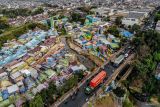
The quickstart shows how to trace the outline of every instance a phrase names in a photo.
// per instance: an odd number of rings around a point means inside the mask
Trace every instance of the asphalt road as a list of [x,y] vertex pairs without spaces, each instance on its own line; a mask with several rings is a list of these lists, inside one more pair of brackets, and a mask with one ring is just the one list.
[[111,76],[115,69],[109,62],[108,64],[104,66],[104,70],[107,71],[107,75],[110,76]]
[[[87,102],[86,99],[90,98],[92,95],[89,96],[84,94],[84,89],[87,85],[89,83],[86,83],[82,85],[79,90],[77,95],[72,95],[70,96],[74,96],[72,100],[72,97],[67,98],[67,100],[66,100],[58,106],[61,107],[82,107],[85,102]],[[109,62],[108,64],[104,66],[104,69],[107,73],[109,78],[111,76],[116,69],[117,68],[114,68]],[[152,26],[151,25],[154,21],[154,15],[152,15],[154,14],[150,15],[150,17],[148,21],[149,22],[145,24],[142,28],[143,29],[145,29],[146,30],[148,26]],[[99,89],[95,90],[96,91]]]
[[[84,89],[87,85],[88,83],[87,82],[79,88],[81,89],[79,90],[77,95],[71,95],[69,98],[59,105],[59,107],[81,107],[89,100],[85,100],[88,99],[93,95],[85,95],[84,90]],[[115,68],[110,64],[112,63],[108,63],[108,64],[104,66],[104,70],[108,73],[107,74],[109,78],[114,72],[115,71],[119,69],[120,68]],[[97,89],[98,90],[100,89],[98,88],[92,93],[96,93]],[[73,100],[71,96],[74,96],[74,98]]]
[[[84,89],[87,85],[88,83],[87,82],[81,86],[79,90],[77,95],[73,95],[74,97],[74,99],[72,99],[72,97],[67,98],[67,100],[66,100],[58,106],[61,107],[81,107],[88,101],[85,99],[89,99],[92,95],[85,95],[84,90]],[[110,64],[112,63],[109,63],[105,65],[103,69],[107,72],[107,76],[110,77],[112,75],[116,68],[115,68]],[[100,88],[97,88],[94,93]]]
[[[69,97],[64,101],[62,101],[64,102],[60,104],[59,107],[81,107],[87,102],[87,98],[88,99],[93,95],[85,95],[84,90],[90,80],[89,79],[87,83],[86,81],[79,89],[78,94],[74,95],[76,94],[72,95],[69,96],[71,97]],[[107,76],[109,77],[113,74],[116,69],[117,68],[115,68],[110,64],[112,63],[109,63],[103,66],[105,67],[103,69],[107,72]],[[98,88],[92,93],[96,93],[96,91],[100,88]],[[101,71],[100,69],[99,71]]]
[[[86,82],[85,84],[81,86],[79,90],[77,95],[74,95],[74,99],[70,98],[72,97],[67,98],[67,100],[65,100],[62,104],[61,103],[59,107],[82,107],[83,105],[86,101],[86,99],[88,99],[93,95],[87,95],[84,93],[84,89],[87,85],[89,83]],[[108,64],[107,66],[106,64],[104,68],[108,75],[109,76],[111,76],[112,72],[113,74],[113,70],[114,68],[110,65]],[[96,92],[98,89],[98,88],[94,91]]]

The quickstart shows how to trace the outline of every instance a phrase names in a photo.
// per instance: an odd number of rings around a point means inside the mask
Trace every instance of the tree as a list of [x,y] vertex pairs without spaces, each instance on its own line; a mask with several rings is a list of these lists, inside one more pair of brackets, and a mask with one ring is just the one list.
[[155,16],[154,22],[155,21],[156,23],[159,19],[160,21],[160,14],[157,13]]
[[108,16],[106,17],[104,17],[103,20],[107,22],[110,21],[110,17]]
[[31,14],[31,10],[25,8],[21,9],[23,8],[19,8],[17,9],[3,9],[2,12],[3,15],[10,18],[16,18],[18,16],[29,16]]
[[76,13],[75,12],[71,13],[71,15],[72,21],[77,22],[78,22],[81,17],[80,13]]
[[141,77],[142,76],[144,78],[146,78],[146,73],[149,72],[145,65],[142,63],[140,62],[142,61],[137,60],[134,62],[134,66],[137,71],[139,71]]
[[81,11],[86,13],[89,14],[92,12],[90,11],[92,7],[88,6],[82,6],[84,7],[80,7],[77,9],[81,10]]
[[143,88],[142,86],[142,91],[145,93],[150,94],[150,96],[158,93],[158,89],[156,88],[159,88],[155,85],[157,85],[157,79],[153,76],[151,76],[150,79],[146,80],[144,83]]
[[83,79],[84,75],[83,76],[83,71],[80,71],[75,74],[78,78],[78,81],[81,81]]
[[108,30],[109,33],[117,37],[119,37],[119,32],[117,28],[117,26],[111,26]]
[[33,11],[32,11],[31,15],[35,15],[43,13],[44,11],[42,7],[39,7],[37,8]]
[[138,47],[135,49],[139,49],[137,48],[140,47],[142,42],[142,38],[140,37],[134,37],[131,42],[132,42],[132,44],[136,47]]
[[119,26],[120,25],[122,24],[122,17],[117,17],[115,20],[115,24]]
[[152,52],[159,51],[160,49],[160,33],[157,32],[153,30],[149,30],[144,32],[144,37],[143,35],[144,39],[144,40],[148,46],[149,46],[152,51]]
[[154,60],[158,62],[160,62],[160,52],[156,52],[152,55],[154,56]]
[[136,24],[135,23],[132,27],[132,32],[138,32],[140,30],[140,26]]
[[125,93],[125,90],[120,87],[117,87],[117,88],[112,91],[116,94],[117,97],[123,97]]
[[159,52],[160,48],[160,34],[154,30],[148,30],[146,31],[138,31],[138,33],[134,36],[136,36],[134,42],[133,40],[133,44],[136,44],[137,56],[138,56],[136,60],[133,65],[134,69],[134,72],[135,70],[137,74],[133,73],[136,74],[129,77],[131,77],[130,82],[136,81],[135,82],[139,81],[143,83],[141,84],[143,84],[141,88],[143,94],[141,94],[142,99],[147,97],[149,98],[153,96],[154,95],[158,96],[160,92],[160,85],[157,84],[160,84],[160,80],[159,82],[155,77],[155,72],[154,72],[158,62],[160,61],[160,56]]
[[160,104],[160,94],[158,97],[158,101]]
[[50,17],[55,16],[57,13],[54,11],[49,11],[48,13]]
[[5,17],[0,17],[0,29],[4,29],[9,28],[8,19]]
[[128,99],[124,99],[126,100],[123,102],[123,107],[133,107],[133,105],[131,101],[127,98]]
[[40,95],[36,95],[34,99],[32,100],[31,101],[29,105],[29,107],[44,107],[43,101],[41,96]]
[[41,99],[42,97],[43,102],[47,102],[48,99],[47,98],[49,97],[47,93],[47,90],[45,89],[40,92]]
[[50,82],[49,85],[48,90],[48,94],[47,92],[48,96],[54,95],[52,94],[56,94],[57,90],[57,88],[54,82]]

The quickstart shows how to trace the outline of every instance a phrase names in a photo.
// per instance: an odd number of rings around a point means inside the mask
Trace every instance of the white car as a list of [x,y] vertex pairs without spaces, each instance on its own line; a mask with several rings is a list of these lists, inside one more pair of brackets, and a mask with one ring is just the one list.
[[125,55],[125,57],[126,59],[129,55],[127,52]]

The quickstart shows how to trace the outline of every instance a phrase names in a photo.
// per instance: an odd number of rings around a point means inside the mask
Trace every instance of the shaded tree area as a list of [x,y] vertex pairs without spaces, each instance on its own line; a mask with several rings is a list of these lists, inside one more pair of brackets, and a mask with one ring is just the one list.
[[82,26],[85,22],[86,18],[86,14],[76,12],[72,12],[71,15],[71,22],[81,22]]
[[48,30],[48,26],[46,26],[40,23],[28,23],[26,24],[25,24],[21,26],[17,27],[13,27],[10,29],[9,29],[3,33],[2,34],[0,37],[0,49],[3,45],[3,44],[7,42],[7,40],[17,39],[18,37],[25,33],[29,30],[32,30],[36,28],[37,27],[44,30]]
[[129,27],[129,31],[133,33],[137,33],[140,32],[140,27],[141,29],[140,25],[134,24],[133,26]]
[[29,107],[44,107],[43,101],[41,96],[40,95],[36,95],[34,99],[29,103]]
[[115,20],[115,24],[119,26],[122,24],[122,18],[124,17],[117,17]]
[[8,18],[6,17],[0,17],[0,33],[1,35],[4,31],[5,33],[5,29],[6,31],[9,27],[10,29],[10,26],[8,22]]
[[79,7],[78,6],[77,11],[73,11],[71,14],[71,16],[70,21],[73,22],[81,22],[82,26],[85,22],[86,16],[89,15],[94,14],[94,12],[90,10],[95,7],[87,6],[81,6],[83,7]]
[[58,93],[60,96],[64,94],[75,86],[78,82],[78,77],[76,76],[74,76],[72,77],[66,81],[64,85],[58,89]]
[[44,2],[46,3],[43,3],[44,8],[45,7],[57,8],[60,7],[56,4],[51,4]]
[[0,9],[0,14],[2,14],[7,17],[12,18],[16,18],[18,16],[29,16],[31,14],[31,10],[27,9],[2,9],[1,11]]
[[55,11],[49,11],[48,13],[50,17],[57,15],[57,12]]
[[77,9],[87,14],[93,14],[95,13],[90,10],[95,7],[90,6],[84,6],[82,7],[78,7]]
[[117,37],[121,36],[119,34],[118,27],[116,26],[110,26],[112,27],[108,28],[109,29],[105,31],[105,34],[109,33]]
[[157,32],[153,30],[149,30],[145,32],[144,33],[144,40],[148,46],[149,46],[152,51],[153,52],[160,51],[160,33]]
[[43,13],[44,11],[42,7],[39,7],[37,8],[32,11],[31,10],[31,14],[32,16]]
[[149,101],[152,96],[156,96],[160,94],[160,81],[158,81],[155,77],[155,72],[157,65],[160,61],[160,33],[157,32],[153,30],[150,30],[146,31],[140,31],[140,32],[136,34],[136,36],[133,41],[134,46],[135,44],[137,56],[132,65],[133,65],[134,68],[132,73],[131,74],[128,78],[127,80],[129,81],[128,83],[129,87],[133,83],[137,83],[134,81],[139,81],[140,79],[142,85],[138,88],[141,88],[142,91],[140,93],[135,92],[136,94],[134,95],[138,97],[135,97],[142,101]]
[[160,21],[160,11],[158,11],[155,15],[154,21],[157,22],[159,19]]
[[125,99],[124,103],[123,101],[123,107],[134,107],[133,103],[128,99]]
[[114,94],[116,94],[117,97],[124,97],[125,91],[125,90],[120,87],[117,87],[117,88],[113,90]]
[[9,28],[8,19],[5,17],[0,17],[0,30],[2,30],[8,28]]
[[160,104],[160,94],[158,97],[158,101]]

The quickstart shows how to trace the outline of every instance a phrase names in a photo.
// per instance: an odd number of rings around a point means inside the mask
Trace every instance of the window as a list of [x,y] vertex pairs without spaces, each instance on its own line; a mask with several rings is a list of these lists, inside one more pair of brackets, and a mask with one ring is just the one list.
[[135,19],[131,19],[131,21],[135,21]]

